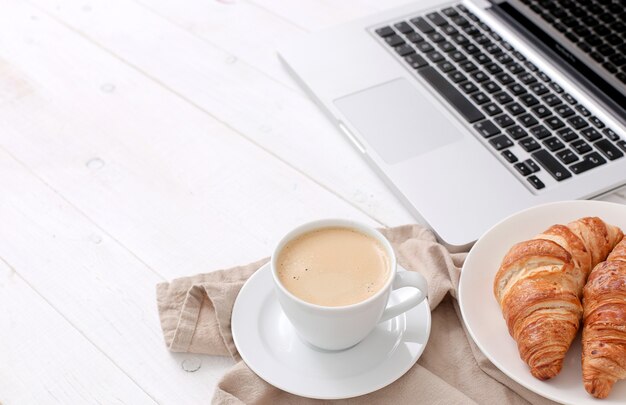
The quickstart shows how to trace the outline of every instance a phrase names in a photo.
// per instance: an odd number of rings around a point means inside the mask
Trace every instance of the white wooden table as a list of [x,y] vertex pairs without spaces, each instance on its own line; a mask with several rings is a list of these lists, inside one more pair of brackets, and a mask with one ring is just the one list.
[[[282,68],[274,53],[278,42],[405,2],[369,0],[251,0],[3,0],[0,15],[0,398],[2,405],[59,403],[192,404],[209,402],[219,376],[233,363],[230,359],[168,353],[163,344],[155,303],[156,282],[248,262],[267,255],[275,239],[288,228],[312,218],[335,216],[358,219],[374,225],[392,226],[415,221]],[[196,372],[185,371],[184,360],[202,364]],[[605,199],[626,202],[626,192],[617,192]]]

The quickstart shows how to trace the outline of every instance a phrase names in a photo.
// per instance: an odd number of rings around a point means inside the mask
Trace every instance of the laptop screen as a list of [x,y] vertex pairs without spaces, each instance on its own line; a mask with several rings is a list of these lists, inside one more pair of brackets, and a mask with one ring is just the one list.
[[491,0],[493,6],[491,10],[508,22],[533,43],[539,45],[555,62],[568,71],[583,85],[623,118],[626,111],[626,11],[620,2],[587,0],[509,0],[503,1]]

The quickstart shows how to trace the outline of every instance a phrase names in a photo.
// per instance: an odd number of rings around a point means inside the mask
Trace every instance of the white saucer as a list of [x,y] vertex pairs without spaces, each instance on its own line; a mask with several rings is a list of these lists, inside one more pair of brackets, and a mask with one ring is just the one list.
[[[291,324],[282,311],[275,295],[269,263],[252,275],[242,288],[234,304],[231,325],[234,342],[243,360],[258,376],[276,387],[293,394],[316,399],[337,399],[353,397],[369,393],[384,387],[399,378],[413,366],[423,352],[430,333],[431,316],[427,300],[404,314],[381,324],[364,340],[352,348],[337,352],[330,352],[314,348],[300,340]],[[394,295],[404,293],[399,289],[392,294],[390,301],[395,304]]]

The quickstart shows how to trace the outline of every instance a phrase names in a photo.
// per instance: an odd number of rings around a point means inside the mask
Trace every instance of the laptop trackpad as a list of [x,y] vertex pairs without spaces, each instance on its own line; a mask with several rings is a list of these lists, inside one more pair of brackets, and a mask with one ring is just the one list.
[[389,164],[393,164],[438,148],[462,138],[457,127],[450,122],[450,118],[446,116],[432,104],[436,102],[424,96],[405,78],[400,78],[335,100],[335,105],[373,149]]

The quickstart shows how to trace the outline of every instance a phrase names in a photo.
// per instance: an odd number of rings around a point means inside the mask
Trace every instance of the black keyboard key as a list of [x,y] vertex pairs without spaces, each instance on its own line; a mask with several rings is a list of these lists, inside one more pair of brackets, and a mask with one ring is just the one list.
[[565,101],[572,105],[577,104],[577,100],[572,96],[568,93],[566,93],[561,96],[565,99]]
[[494,120],[496,124],[503,128],[509,127],[510,126],[514,124],[514,122],[512,118],[506,114],[502,114],[494,118]]
[[439,13],[435,12],[430,12],[432,13],[427,14],[428,19],[433,23],[438,26],[442,26],[448,24],[446,20]]
[[501,84],[506,85],[511,83],[515,81],[514,80],[509,74],[505,73],[501,73],[497,75],[496,74],[496,78]]
[[507,93],[503,91],[497,93],[493,96],[497,102],[501,104],[505,104],[510,102],[513,101],[512,97]]
[[400,45],[405,44],[405,41],[399,36],[395,34],[385,38],[386,43],[390,46],[393,47],[399,46]]
[[428,34],[428,38],[434,43],[438,43],[446,41],[445,40],[444,36],[442,34],[435,32],[434,33]]
[[407,35],[407,39],[411,42],[415,44],[416,44],[420,43],[424,41],[423,37],[419,34],[415,32],[411,33],[412,34]]
[[527,138],[524,138],[519,141],[519,145],[525,150],[528,152],[531,152],[535,150],[540,148],[540,146],[534,138],[530,137],[525,137]]
[[551,111],[545,106],[540,104],[532,108],[532,110],[539,118],[543,118],[548,116],[551,115]]
[[395,24],[395,28],[402,33],[406,35],[411,33],[415,31],[413,29],[408,23],[404,22],[400,22],[400,23]]
[[584,154],[592,150],[591,146],[581,139],[580,139],[571,143],[571,145],[578,154]]
[[575,114],[573,110],[568,106],[564,104],[559,106],[555,107],[555,111],[560,117],[565,118],[570,117],[571,115]]
[[524,94],[519,97],[520,100],[525,106],[530,107],[535,105],[539,103],[539,102],[533,95],[529,94]]
[[449,17],[453,17],[458,16],[458,14],[456,10],[452,7],[450,7],[443,9],[442,12],[445,15]]
[[396,33],[394,31],[391,27],[387,26],[386,26],[375,30],[377,31],[376,32],[379,36],[384,38],[392,35]]
[[527,60],[524,64],[527,68],[533,72],[536,72],[538,69],[532,62],[528,61]]
[[549,137],[543,141],[543,143],[546,147],[549,150],[553,152],[557,151],[564,148],[565,146],[558,138],[554,137]]
[[595,116],[593,116],[589,118],[589,120],[596,128],[601,129],[605,127],[605,124],[599,119]]
[[462,52],[458,51],[454,51],[449,54],[450,57],[453,61],[458,63],[462,61],[466,60],[466,58],[464,54]]
[[620,150],[607,139],[602,139],[594,144],[596,148],[600,150],[604,156],[605,156],[610,160],[614,160],[620,158],[624,155]]
[[550,129],[555,130],[561,128],[566,125],[560,120],[560,119],[554,116],[552,116],[545,119],[543,120]]
[[601,138],[602,138],[601,134],[598,131],[591,127],[581,130],[581,134],[590,142],[592,142]]
[[469,25],[469,23],[464,17],[458,16],[452,18],[453,23],[459,26],[463,27]]
[[527,59],[518,51],[514,51],[513,54],[515,57],[517,59],[522,62],[523,62]]
[[474,39],[477,43],[483,45],[484,47],[486,43],[487,44],[491,42],[487,36],[483,35],[479,35],[475,37],[474,38]]
[[549,85],[555,92],[559,94],[563,93],[564,89],[563,91],[562,87],[555,82],[551,82]]
[[451,35],[452,40],[459,45],[463,45],[469,43],[468,39],[463,35],[461,34],[456,34],[452,36]]
[[546,83],[551,81],[551,79],[543,72],[538,72],[537,75],[542,81],[546,82]]
[[493,63],[488,63],[490,64],[485,65],[485,69],[490,73],[494,75],[499,73],[502,72],[502,69],[497,65]]
[[430,43],[426,42],[422,42],[415,45],[420,52],[425,53],[427,53],[433,51],[434,49],[432,45]]
[[542,95],[548,92],[548,89],[541,83],[534,83],[529,86],[532,92],[538,95]]
[[522,94],[526,93],[526,92],[525,88],[518,83],[516,83],[508,86],[509,90],[515,95],[518,96]]
[[428,53],[427,56],[433,63],[437,63],[442,61],[445,60],[444,56],[440,53],[436,51],[435,51]]
[[512,63],[510,64],[509,64],[505,67],[513,74],[519,74],[525,71],[524,69],[520,64],[516,63]]
[[532,127],[530,130],[534,137],[540,140],[548,137],[551,136],[551,132],[546,128],[542,125],[537,125],[539,126]]
[[[486,55],[483,53],[476,53],[478,54],[474,54],[473,57],[479,64],[484,65],[491,63],[491,59]],[[495,65],[496,67],[498,66],[496,65]]]
[[477,82],[480,83],[485,81],[489,79],[489,77],[484,72],[480,71],[479,71],[471,74],[472,78]]
[[479,52],[479,48],[477,47],[473,44],[469,43],[470,44],[466,44],[462,45],[462,47],[466,53],[470,54],[471,55],[475,54]]
[[487,81],[489,82],[484,82],[480,85],[489,93],[493,93],[497,92],[501,90],[501,87],[496,84],[496,83],[492,81]]
[[524,127],[528,128],[530,127],[538,124],[538,121],[530,114],[526,113],[517,117],[518,120]]
[[524,165],[525,163],[531,171],[533,173],[540,171],[540,167],[535,163],[535,161],[531,159],[528,159],[524,161]]
[[454,71],[450,73],[449,72],[448,77],[455,83],[459,83],[463,81],[467,80],[466,76],[462,74],[463,73],[456,71]]
[[466,35],[473,37],[477,36],[481,34],[480,30],[473,26],[467,26],[463,28],[463,30]]
[[613,141],[617,141],[621,138],[613,130],[609,128],[605,128],[602,132],[610,139]]
[[490,101],[489,97],[487,96],[482,92],[477,92],[479,93],[474,93],[471,97],[478,105],[483,104]]
[[500,154],[510,163],[514,163],[518,161],[518,160],[517,156],[510,151],[510,149],[506,149]]
[[496,60],[500,62],[501,64],[505,65],[513,62],[513,60],[509,55],[504,53],[501,53],[496,55]]
[[571,129],[569,128],[560,129],[557,133],[562,140],[566,142],[571,142],[577,139],[578,139],[578,135]]
[[412,68],[417,69],[428,65],[427,61],[421,56],[416,54],[412,54],[405,57],[405,61],[407,61]]
[[542,149],[535,152],[531,155],[544,169],[550,173],[555,180],[560,181],[564,180],[572,176],[570,172],[555,158],[547,151]]
[[409,45],[408,44],[404,44],[395,48],[395,50],[400,56],[404,56],[409,55],[415,53],[414,49]]
[[570,125],[576,129],[580,129],[585,127],[589,124],[581,117],[577,115],[568,119],[567,120]]
[[429,66],[418,70],[421,77],[425,80],[447,100],[468,122],[472,123],[484,118],[484,116],[466,97],[451,85],[449,81],[440,74],[433,68]]
[[514,166],[519,173],[523,176],[527,176],[531,174],[532,172],[530,168],[523,162],[521,162],[514,165]]
[[440,63],[439,62],[438,66],[441,71],[445,73],[449,72],[455,69],[453,65],[449,62],[445,61]]
[[616,144],[625,152],[626,152],[626,141],[622,140],[621,140]]
[[518,115],[525,112],[526,111],[519,103],[515,102],[504,107],[513,115]]
[[586,156],[585,156],[581,162],[571,165],[570,168],[575,174],[580,174],[584,172],[599,166],[606,163],[606,161],[598,152],[594,152]]
[[442,51],[447,53],[456,51],[456,48],[451,43],[447,41],[444,41],[440,43],[439,42],[438,46]]
[[502,112],[502,110],[494,103],[489,103],[482,106],[483,111],[485,111],[489,116],[493,116],[498,114]]
[[568,148],[568,149],[563,150],[556,153],[556,155],[564,164],[568,165],[575,162],[579,159],[577,155],[572,151]]
[[492,122],[488,120],[484,120],[474,124],[474,128],[485,138],[488,138],[495,135],[500,133],[500,130]]
[[546,186],[545,185],[537,176],[533,175],[528,177],[527,178],[528,182],[536,189],[539,190],[544,188]]
[[518,75],[518,79],[523,83],[527,85],[532,83],[536,82],[536,80],[534,76],[530,73],[525,73]]
[[475,84],[469,81],[467,81],[460,84],[460,88],[467,94],[473,93],[474,92],[478,90],[478,89]]
[[492,44],[484,46],[485,51],[493,55],[497,55],[502,53],[502,49],[496,44],[493,44],[492,42]]
[[410,20],[412,24],[416,26],[418,29],[424,33],[429,33],[434,32],[434,28],[423,18],[422,17],[418,17]]
[[495,137],[489,140],[489,142],[495,149],[499,151],[512,146],[514,145],[513,143],[506,135],[502,134]]
[[526,131],[518,125],[515,125],[515,126],[507,128],[506,131],[514,140],[517,140],[523,138],[527,135]]
[[477,69],[477,66],[473,63],[469,61],[465,61],[467,62],[462,62],[458,65],[466,72],[471,72]]
[[549,94],[542,97],[543,101],[549,106],[552,107],[560,104],[561,102],[560,98],[557,96],[553,94]]
[[579,104],[575,107],[579,112],[581,114],[585,117],[587,117],[592,114],[584,107],[585,106]]
[[458,31],[454,26],[450,25],[446,25],[441,28],[441,29],[446,35],[450,36],[454,35],[458,33]]

